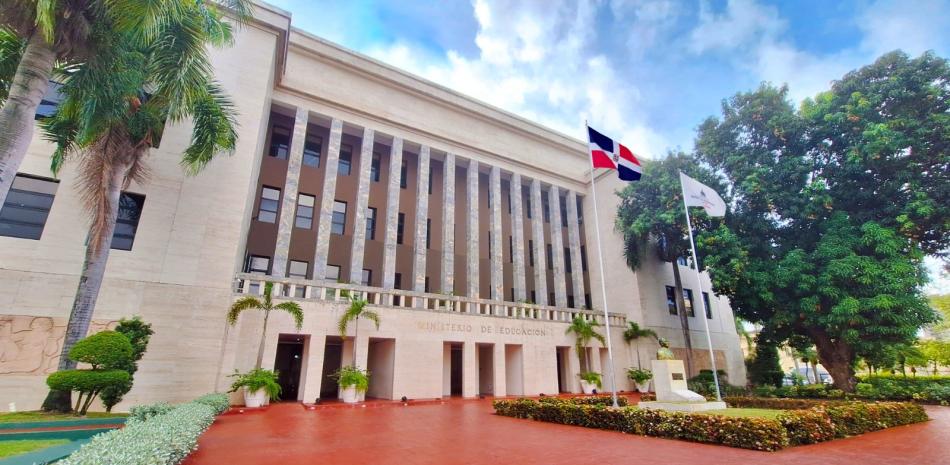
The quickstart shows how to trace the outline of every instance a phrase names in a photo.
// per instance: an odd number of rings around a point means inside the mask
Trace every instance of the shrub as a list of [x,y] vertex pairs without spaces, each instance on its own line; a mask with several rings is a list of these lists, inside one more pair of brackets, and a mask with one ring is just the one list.
[[350,386],[354,386],[358,392],[365,392],[368,388],[369,373],[357,366],[348,365],[340,368],[337,372],[332,375],[333,378],[337,379],[340,389],[344,389]]
[[197,398],[193,402],[210,406],[215,412],[215,414],[220,414],[226,412],[230,407],[230,400],[227,394],[221,393],[212,393],[210,394],[206,394]]
[[921,406],[913,403],[903,402],[848,402],[836,404],[829,404],[823,408],[833,423],[838,437],[851,436],[896,426],[925,421],[929,419]]
[[[591,405],[612,406],[612,396],[590,396],[588,397],[573,397],[567,398],[545,397],[539,398],[537,402],[548,403],[568,403],[578,405]],[[627,398],[623,396],[618,396],[617,400],[619,406],[626,406],[629,402]]]
[[598,387],[598,388],[602,388],[602,384],[601,377],[600,373],[592,372],[584,372],[579,375],[581,380],[594,385]]
[[128,337],[116,331],[101,331],[80,340],[69,350],[69,358],[78,362],[90,364],[93,369],[107,368],[112,369],[125,367],[132,358],[133,349]]
[[811,444],[831,440],[836,437],[836,428],[828,414],[821,408],[815,409],[791,410],[779,415],[777,419],[786,431],[791,445]]
[[123,385],[129,381],[130,376],[128,372],[118,369],[111,370],[103,369],[80,370],[74,369],[54,372],[48,376],[46,383],[51,390],[64,391],[75,391],[79,392],[75,409],[79,415],[85,415],[94,398],[103,390],[112,387]]
[[104,389],[99,396],[108,412],[121,401],[125,394],[129,392],[133,385],[133,378],[138,368],[137,363],[144,356],[150,337],[154,333],[150,324],[145,323],[140,317],[136,316],[131,319],[121,319],[116,327],[115,331],[125,336],[129,341],[132,348],[131,356],[126,364],[111,366],[113,368],[126,370],[131,376],[126,383]]
[[153,417],[167,413],[174,409],[174,406],[166,402],[157,402],[157,403],[133,406],[130,410],[128,420],[130,422],[143,421]]
[[279,398],[281,387],[278,382],[278,375],[274,371],[258,368],[242,374],[236,371],[230,376],[236,378],[232,384],[230,392],[235,392],[242,388],[244,388],[251,392],[263,389],[272,401]]
[[762,386],[769,385],[777,387],[781,386],[783,381],[784,375],[779,362],[779,357],[777,347],[773,344],[766,344],[765,341],[760,341],[757,345],[753,359],[747,363],[748,374],[750,382],[756,386]]
[[840,401],[828,400],[806,399],[772,398],[753,397],[728,397],[723,399],[730,407],[743,408],[758,408],[771,409],[794,410],[801,410],[824,406],[830,403]]

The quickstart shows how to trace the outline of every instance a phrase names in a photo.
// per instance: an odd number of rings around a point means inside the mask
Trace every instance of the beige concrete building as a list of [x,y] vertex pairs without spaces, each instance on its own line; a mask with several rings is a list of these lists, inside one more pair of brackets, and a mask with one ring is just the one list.
[[[211,52],[217,76],[236,103],[241,137],[234,155],[217,158],[199,176],[187,177],[177,163],[190,135],[187,127],[170,125],[150,156],[151,180],[126,192],[92,331],[103,329],[121,318],[139,314],[156,329],[131,391],[119,408],[157,400],[179,401],[229,386],[228,374],[254,366],[263,316],[246,312],[233,328],[224,321],[229,304],[244,295],[261,293],[263,281],[274,282],[281,299],[296,300],[306,312],[303,328],[296,331],[287,315],[273,314],[267,329],[264,365],[280,369],[285,398],[311,401],[338,395],[328,374],[352,362],[371,370],[369,396],[387,399],[578,392],[580,365],[566,328],[575,315],[605,324],[601,280],[606,278],[618,389],[631,390],[624,369],[652,359],[656,344],[625,345],[621,334],[628,321],[637,321],[670,339],[674,348],[684,346],[674,303],[670,308],[671,265],[651,261],[635,274],[624,265],[620,238],[613,230],[619,184],[612,172],[597,177],[600,205],[592,204],[586,144],[291,27],[290,13],[259,3],[252,23],[239,31],[235,47]],[[55,368],[83,257],[86,220],[75,192],[75,166],[68,166],[59,180],[51,180],[48,167],[52,146],[36,137],[0,217],[0,410],[15,402],[20,409],[36,409],[45,395],[44,377]],[[684,266],[684,286],[690,290],[689,317],[698,368],[710,365],[701,318],[708,318],[717,360],[735,384],[745,382],[744,366],[728,300],[709,294],[710,314],[701,315],[696,277]],[[360,320],[358,338],[341,338],[336,329],[348,293],[363,292],[382,318],[378,329]],[[606,373],[607,349],[595,343],[589,349],[591,370]],[[601,277],[594,228],[602,230],[606,275]]]

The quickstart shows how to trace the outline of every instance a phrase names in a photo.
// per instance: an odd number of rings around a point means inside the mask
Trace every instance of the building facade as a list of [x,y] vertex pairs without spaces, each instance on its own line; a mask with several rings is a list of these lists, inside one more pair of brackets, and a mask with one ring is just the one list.
[[[191,135],[186,127],[170,124],[148,160],[152,170],[148,184],[131,186],[122,196],[119,221],[91,332],[107,328],[121,318],[140,314],[156,330],[124,406],[161,400],[178,401],[229,387],[229,373],[254,367],[264,315],[246,312],[232,328],[224,316],[235,299],[262,293],[264,282],[272,282],[277,299],[297,301],[304,310],[304,326],[298,331],[287,314],[272,313],[264,337],[264,367],[279,369],[285,397],[309,402],[338,395],[330,374],[342,365],[356,363],[372,372],[368,396],[387,399],[578,392],[580,371],[607,372],[608,350],[596,343],[587,348],[587,366],[582,367],[566,328],[576,315],[610,327],[618,389],[632,390],[625,368],[649,364],[657,346],[650,340],[627,345],[621,335],[629,320],[656,330],[682,355],[683,339],[677,311],[688,312],[697,369],[710,366],[702,319],[709,323],[716,360],[735,385],[745,383],[744,365],[728,299],[713,295],[705,275],[702,295],[687,266],[682,264],[687,308],[678,310],[672,300],[672,265],[648,261],[637,273],[627,269],[613,224],[621,186],[612,172],[596,177],[600,203],[593,204],[586,144],[290,27],[290,13],[258,3],[253,22],[239,30],[235,46],[211,52],[217,76],[237,105],[240,138],[234,154],[217,158],[198,176],[185,176],[177,162]],[[58,181],[49,176],[51,145],[36,137],[0,215],[0,400],[0,410],[15,401],[21,410],[37,408],[45,395],[45,376],[55,369],[83,258],[86,219],[75,191],[75,166],[68,166]],[[342,337],[336,323],[354,292],[364,296],[381,316],[380,327],[361,319]],[[601,229],[606,275],[601,276],[595,229]],[[702,316],[699,298],[706,298],[710,312]],[[610,313],[605,321],[603,286]]]

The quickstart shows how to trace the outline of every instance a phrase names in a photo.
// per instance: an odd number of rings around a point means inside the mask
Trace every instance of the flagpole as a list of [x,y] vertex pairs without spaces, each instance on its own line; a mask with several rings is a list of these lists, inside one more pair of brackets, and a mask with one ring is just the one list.
[[[699,299],[701,303],[703,311],[702,319],[704,323],[711,363],[716,393],[717,401],[722,401],[718,376],[714,353],[711,341],[711,337],[709,329],[707,314],[711,314],[707,308],[705,299],[703,295],[701,276],[699,268],[699,261],[695,246],[689,212],[686,197],[685,188],[682,183],[682,176],[681,179],[681,192],[683,196],[684,206],[689,234],[690,243],[699,292]],[[672,266],[679,266],[675,262]],[[680,172],[681,176],[684,173]]]
[[612,395],[612,403],[614,408],[619,408],[615,382],[614,363],[612,352],[609,315],[607,306],[606,283],[606,276],[604,272],[603,255],[602,250],[598,209],[594,175],[594,166],[592,157],[590,153],[590,134],[587,121],[585,119],[585,131],[588,141],[587,156],[591,165],[590,171],[591,181],[592,201],[594,213],[594,228],[596,235],[599,259],[599,263],[603,301],[604,316],[609,364],[609,378]]

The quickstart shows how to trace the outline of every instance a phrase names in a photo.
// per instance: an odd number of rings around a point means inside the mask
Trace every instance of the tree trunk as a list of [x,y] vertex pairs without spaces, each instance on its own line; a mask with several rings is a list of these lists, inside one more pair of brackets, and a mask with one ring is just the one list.
[[25,157],[28,146],[31,141],[34,129],[34,118],[37,108],[48,88],[53,67],[56,57],[51,45],[47,43],[40,32],[34,32],[29,39],[19,63],[9,90],[9,94],[0,111],[0,207],[4,203],[18,169]]
[[[113,159],[110,172],[102,177],[105,203],[94,213],[103,216],[97,245],[93,243],[96,239],[94,234],[90,233],[89,242],[86,248],[85,258],[69,320],[59,361],[58,370],[74,369],[77,364],[67,356],[75,343],[87,335],[103,280],[117,217],[121,192],[131,165],[127,160],[123,162]],[[43,404],[43,410],[52,411],[70,411],[70,394],[51,390]]]
[[358,330],[359,320],[359,316],[357,316],[354,321],[354,333],[352,353],[353,353],[353,366],[356,367],[357,361],[357,356],[356,352],[357,346]]
[[816,384],[820,384],[821,382],[819,374],[817,370],[817,363],[815,362],[810,362],[812,369],[813,377],[815,385]]
[[263,359],[267,325],[269,317],[270,310],[265,310],[265,314],[264,318],[263,325],[257,358],[255,369],[261,369]]
[[695,377],[692,358],[692,346],[689,328],[688,316],[685,305],[685,301],[683,295],[683,291],[678,262],[672,262],[675,288],[675,298],[676,304],[684,339],[684,343],[686,350],[686,364],[687,378]]
[[855,356],[851,347],[846,342],[831,339],[822,329],[814,329],[808,332],[816,347],[820,361],[833,378],[833,386],[845,392],[853,392],[857,383],[853,366]]

